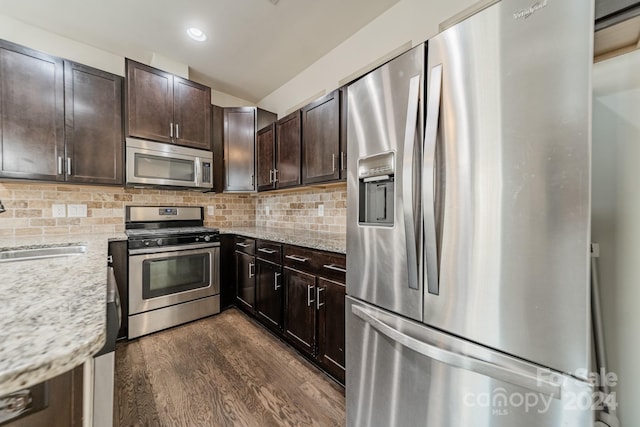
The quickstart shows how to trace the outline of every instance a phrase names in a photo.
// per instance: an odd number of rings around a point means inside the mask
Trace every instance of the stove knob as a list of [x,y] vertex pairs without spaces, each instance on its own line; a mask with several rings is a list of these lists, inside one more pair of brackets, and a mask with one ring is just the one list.
[[143,242],[145,246],[149,246],[150,244],[151,243],[147,240],[146,240]]
[[156,244],[157,246],[161,246],[163,242],[164,241],[160,238],[156,239]]
[[208,242],[212,239],[211,238],[209,235],[205,235],[204,238],[205,241]]

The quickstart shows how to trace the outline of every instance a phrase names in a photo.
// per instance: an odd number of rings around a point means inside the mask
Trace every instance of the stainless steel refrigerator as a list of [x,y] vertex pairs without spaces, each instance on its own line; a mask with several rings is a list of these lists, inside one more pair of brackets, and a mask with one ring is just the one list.
[[348,86],[348,164],[346,384],[347,426],[512,427],[592,427],[592,383],[587,372],[590,354],[589,290],[591,65],[592,61],[593,2],[582,0],[506,0],[487,2],[474,13],[449,26],[424,45],[416,47]]

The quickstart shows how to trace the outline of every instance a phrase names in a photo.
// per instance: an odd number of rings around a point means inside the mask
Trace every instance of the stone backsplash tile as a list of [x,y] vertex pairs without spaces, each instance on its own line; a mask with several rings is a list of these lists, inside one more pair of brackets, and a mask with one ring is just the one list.
[[[213,227],[218,226],[232,227],[253,226],[255,222],[255,197],[250,195],[206,194],[187,191],[172,191],[148,189],[133,189],[129,188],[38,183],[0,182],[0,197],[7,211],[0,215],[0,236],[40,235],[45,234],[75,234],[120,232],[124,230],[125,205],[139,205],[214,206],[214,215],[208,216],[205,208],[205,225]],[[52,218],[52,204],[87,204],[87,218]]]
[[[120,232],[124,230],[125,205],[138,205],[214,206],[214,215],[208,215],[205,208],[205,226],[229,228],[259,226],[346,233],[346,184],[340,184],[325,188],[306,188],[283,192],[274,192],[255,194],[217,194],[162,190],[78,185],[67,185],[55,183],[0,182],[0,197],[7,211],[0,215],[0,237],[11,236],[53,234],[75,234]],[[87,218],[52,218],[52,204],[87,204]],[[324,205],[324,216],[318,216],[318,208],[320,204]],[[269,215],[265,212],[269,206]]]
[[[346,184],[342,183],[326,188],[307,188],[283,192],[260,193],[256,197],[256,226],[263,227],[272,227],[342,233],[346,233]],[[324,205],[324,216],[318,216],[318,205]]]

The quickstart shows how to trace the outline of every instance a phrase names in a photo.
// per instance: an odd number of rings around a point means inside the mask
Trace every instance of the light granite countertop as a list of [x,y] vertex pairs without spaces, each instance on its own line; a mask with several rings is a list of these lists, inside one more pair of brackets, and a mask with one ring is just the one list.
[[307,230],[298,230],[281,228],[263,227],[246,227],[226,228],[222,227],[219,232],[226,234],[234,234],[288,244],[289,244],[338,253],[346,254],[346,235],[339,233],[332,233]]
[[101,349],[105,342],[106,320],[106,283],[107,277],[106,260],[109,240],[126,240],[125,234],[99,234],[95,235],[74,235],[0,238],[0,251],[77,244],[87,245],[86,254],[35,260],[0,263],[0,396],[49,379],[65,372],[83,363]]

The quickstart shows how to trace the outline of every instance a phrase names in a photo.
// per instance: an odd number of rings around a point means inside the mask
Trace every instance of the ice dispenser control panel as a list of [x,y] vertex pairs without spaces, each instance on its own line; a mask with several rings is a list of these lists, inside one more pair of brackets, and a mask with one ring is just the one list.
[[361,158],[358,161],[359,199],[358,210],[359,208],[359,224],[367,226],[383,226],[390,227],[394,225],[395,187],[394,183],[395,169],[395,152],[387,152]]

